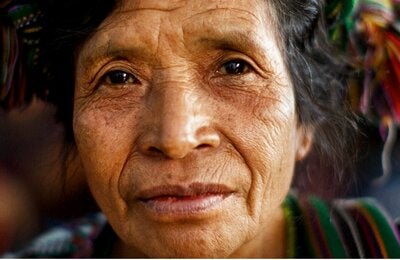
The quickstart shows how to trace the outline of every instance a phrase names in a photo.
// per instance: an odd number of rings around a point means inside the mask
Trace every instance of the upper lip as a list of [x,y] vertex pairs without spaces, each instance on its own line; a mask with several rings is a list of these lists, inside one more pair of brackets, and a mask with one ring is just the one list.
[[141,190],[138,194],[138,198],[141,200],[147,200],[154,199],[158,197],[168,196],[175,197],[186,197],[192,196],[207,195],[228,194],[233,193],[233,190],[226,186],[227,185],[212,183],[192,183],[186,186],[184,185],[165,185],[155,186],[148,189]]

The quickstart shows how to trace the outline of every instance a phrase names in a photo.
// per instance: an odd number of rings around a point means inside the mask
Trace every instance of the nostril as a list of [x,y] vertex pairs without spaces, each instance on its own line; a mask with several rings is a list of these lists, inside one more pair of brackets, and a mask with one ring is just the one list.
[[208,144],[201,144],[197,146],[196,149],[202,149],[209,148],[212,146]]
[[145,140],[141,146],[141,151],[148,156],[160,157],[166,157],[174,159],[179,159],[183,158],[192,152],[199,151],[205,152],[211,150],[218,147],[220,143],[220,137],[215,133],[208,134],[204,132],[196,135],[181,134],[179,135],[177,134],[171,137],[171,135],[166,136],[164,135],[154,135],[152,139]]
[[147,151],[152,154],[162,154],[163,152],[159,149],[153,146],[152,146],[148,148]]

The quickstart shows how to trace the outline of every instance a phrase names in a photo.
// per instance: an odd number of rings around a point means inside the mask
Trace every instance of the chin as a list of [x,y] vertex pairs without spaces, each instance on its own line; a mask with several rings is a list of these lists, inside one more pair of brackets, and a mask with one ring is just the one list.
[[231,239],[221,236],[217,234],[210,235],[204,238],[204,239],[198,236],[193,238],[190,234],[185,234],[180,237],[188,237],[183,239],[181,238],[173,238],[172,236],[166,244],[165,242],[161,245],[156,245],[153,247],[147,247],[142,251],[145,251],[147,256],[154,258],[225,258],[230,256],[235,250],[235,243]]
[[[245,225],[236,225],[232,226],[227,223],[218,222],[206,224],[193,223],[168,224],[162,227],[155,228],[155,227],[147,229],[147,232],[141,236],[129,237],[122,238],[130,248],[136,248],[140,255],[145,255],[152,258],[225,258],[231,256],[239,247],[245,243],[248,237],[247,235]],[[238,229],[238,226],[243,227]],[[132,257],[134,254],[128,256]]]

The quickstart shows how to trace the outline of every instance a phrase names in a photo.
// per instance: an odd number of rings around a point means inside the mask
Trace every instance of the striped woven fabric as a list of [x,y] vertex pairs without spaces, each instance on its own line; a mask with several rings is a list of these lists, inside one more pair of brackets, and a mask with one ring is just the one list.
[[310,197],[300,199],[292,193],[287,198],[284,204],[285,213],[288,220],[288,258],[349,258],[400,258],[400,237],[398,228],[379,203],[374,198],[362,198],[341,200],[337,200],[329,203],[317,197]]

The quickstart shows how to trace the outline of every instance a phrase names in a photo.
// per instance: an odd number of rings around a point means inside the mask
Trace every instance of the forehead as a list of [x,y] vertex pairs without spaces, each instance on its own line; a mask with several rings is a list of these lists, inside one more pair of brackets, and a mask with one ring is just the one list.
[[131,53],[137,58],[145,57],[146,59],[150,57],[156,61],[157,57],[166,57],[173,54],[183,55],[196,53],[199,49],[212,47],[260,52],[260,58],[268,57],[279,61],[281,57],[275,57],[277,48],[276,36],[273,24],[272,12],[268,6],[268,1],[262,0],[172,0],[123,0],[118,2],[118,6],[113,12],[101,25],[98,31],[85,43],[86,49],[82,58],[83,65],[94,63],[105,55],[110,56],[119,56],[119,53]]
[[[240,32],[252,36],[265,36],[267,33],[269,38],[273,35],[272,24],[272,19],[265,0],[221,0],[217,1],[199,0],[122,0],[114,12],[103,23],[99,31],[103,33],[114,34],[107,39],[102,39],[114,41],[124,40],[131,35],[134,38],[132,43],[139,41],[146,44],[159,40],[160,32],[174,37],[180,41],[185,40],[189,41],[199,34],[206,35],[220,35],[224,33],[236,33]],[[125,36],[121,40],[121,35]]]
[[[119,8],[116,9],[116,13],[121,17],[124,13],[129,16],[133,14],[139,14],[144,11],[151,12],[160,12],[171,17],[175,16],[181,20],[193,18],[198,20],[202,15],[206,16],[212,14],[216,11],[232,13],[237,15],[240,17],[251,17],[258,21],[265,13],[266,7],[268,2],[264,0],[161,0],[120,0],[118,3]],[[225,18],[223,16],[219,18]]]

